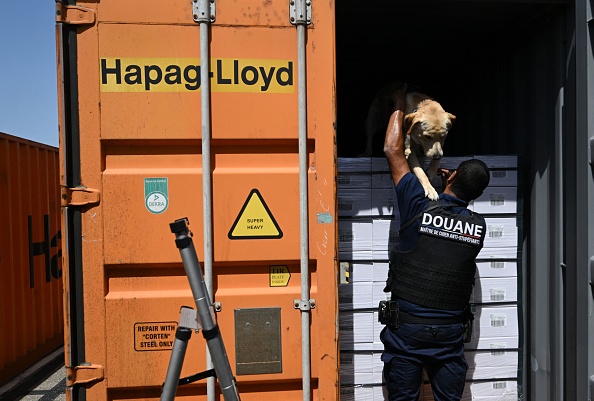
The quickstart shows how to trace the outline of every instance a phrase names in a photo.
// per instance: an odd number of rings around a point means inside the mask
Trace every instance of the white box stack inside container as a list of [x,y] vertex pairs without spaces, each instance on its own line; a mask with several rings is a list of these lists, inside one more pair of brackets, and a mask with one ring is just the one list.
[[[383,385],[381,355],[383,348],[378,336],[383,326],[377,322],[377,308],[379,301],[389,299],[389,293],[383,293],[388,270],[390,251],[397,247],[400,223],[395,192],[386,160],[382,158],[338,158],[338,216],[339,256],[342,274],[339,290],[341,367],[341,400],[383,400],[387,399]],[[485,244],[477,259],[477,275],[471,301],[476,307],[472,341],[466,344],[466,357],[469,367],[463,400],[490,401],[516,399],[519,348],[518,299],[518,243],[517,156],[473,156],[482,160],[489,166],[491,174],[490,184],[481,197],[470,203],[469,208],[484,215],[487,223]],[[441,162],[442,168],[455,169],[466,157],[444,157]],[[426,377],[420,399],[433,400],[430,386]],[[434,187],[441,192],[441,180],[434,180]]]

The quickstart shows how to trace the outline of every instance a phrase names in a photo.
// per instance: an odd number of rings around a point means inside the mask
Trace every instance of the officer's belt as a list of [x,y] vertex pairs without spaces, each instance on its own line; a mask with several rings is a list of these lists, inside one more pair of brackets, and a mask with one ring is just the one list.
[[403,323],[423,324],[436,325],[444,325],[460,323],[464,323],[465,321],[464,317],[460,316],[447,318],[423,317],[414,316],[402,311],[398,311],[395,317],[393,314],[393,320],[398,320],[392,322],[396,327]]

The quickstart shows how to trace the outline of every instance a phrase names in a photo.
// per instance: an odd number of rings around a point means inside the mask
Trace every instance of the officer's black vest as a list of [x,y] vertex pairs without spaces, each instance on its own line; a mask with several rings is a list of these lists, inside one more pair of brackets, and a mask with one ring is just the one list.
[[475,259],[483,245],[486,228],[484,219],[476,213],[464,216],[452,212],[451,208],[458,205],[440,204],[440,201],[432,201],[424,211],[401,227],[401,231],[420,218],[419,239],[414,249],[406,252],[396,252],[390,265],[390,274],[388,285],[392,293],[392,299],[400,298],[425,307],[449,310],[464,310],[469,300],[474,282],[476,268]]

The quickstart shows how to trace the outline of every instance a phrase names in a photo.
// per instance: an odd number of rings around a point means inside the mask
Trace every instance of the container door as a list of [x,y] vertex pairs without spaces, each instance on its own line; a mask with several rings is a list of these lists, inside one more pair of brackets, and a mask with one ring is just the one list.
[[591,399],[594,392],[594,320],[592,313],[594,293],[594,197],[594,116],[592,112],[594,105],[594,73],[592,9],[592,1],[580,0],[575,2],[575,44],[570,65],[575,73],[572,104],[575,115],[575,135],[566,138],[565,155],[565,195],[566,199],[565,216],[566,293],[565,314],[565,395],[565,400]]
[[[200,261],[204,260],[205,241],[213,248],[212,280],[214,301],[221,307],[216,316],[242,400],[302,400],[302,313],[295,305],[300,298],[300,209],[298,135],[297,29],[290,22],[289,2],[255,1],[213,2],[217,16],[210,29],[210,71],[200,59],[200,28],[193,18],[192,1],[91,0],[58,6],[64,76],[62,141],[63,185],[69,189],[64,223],[68,253],[69,312],[68,339],[72,379],[68,384],[74,400],[157,400],[165,377],[180,309],[182,305],[195,306],[169,223],[187,216]],[[309,341],[311,345],[311,399],[338,399],[337,285],[336,280],[334,22],[333,3],[322,2],[314,6],[311,25],[307,26],[307,149],[309,288],[312,303]],[[202,169],[200,74],[211,75],[211,171]],[[182,370],[182,377],[206,370],[206,343],[201,334],[192,336]],[[205,381],[179,387],[178,399],[208,399]],[[203,199],[212,199],[212,239],[203,237]],[[212,176],[212,192],[203,191],[203,174]]]

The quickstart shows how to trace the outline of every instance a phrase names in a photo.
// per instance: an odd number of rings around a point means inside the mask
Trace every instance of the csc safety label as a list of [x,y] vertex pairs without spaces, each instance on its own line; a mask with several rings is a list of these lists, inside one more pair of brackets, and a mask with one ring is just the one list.
[[[100,92],[189,92],[200,91],[202,70],[199,59],[193,58],[111,58],[100,58]],[[295,89],[294,68],[294,63],[290,60],[258,59],[236,59],[223,58],[211,60],[210,73],[211,92],[244,92],[267,93],[293,93]]]

